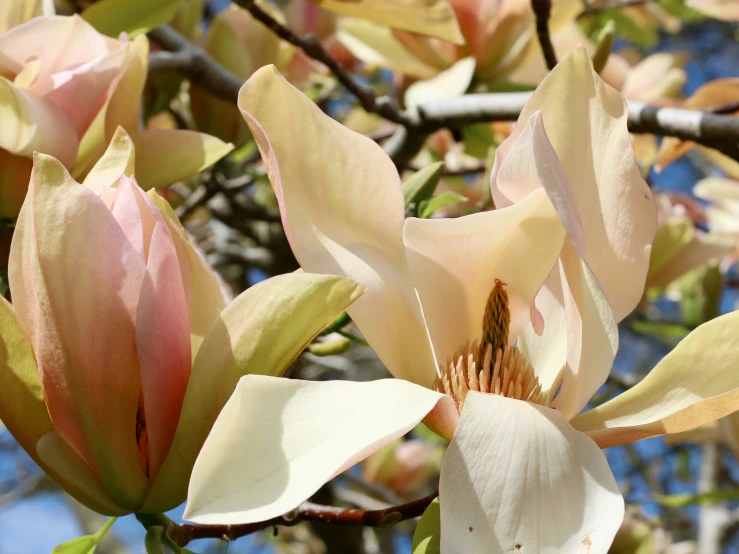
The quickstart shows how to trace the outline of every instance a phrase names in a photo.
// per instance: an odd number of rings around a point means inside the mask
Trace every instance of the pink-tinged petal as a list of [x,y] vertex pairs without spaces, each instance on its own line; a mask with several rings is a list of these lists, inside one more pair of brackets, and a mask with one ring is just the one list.
[[574,430],[557,410],[499,396],[469,392],[457,431],[445,454],[442,464],[440,486],[441,530],[441,553],[480,552],[500,553],[525,552],[548,554],[573,553],[605,554],[622,522],[624,514],[624,502],[604,454],[588,436]]
[[571,242],[567,241],[561,255],[561,279],[564,286],[563,290],[567,339],[567,363],[564,371],[561,389],[554,401],[553,406],[557,408],[568,418],[576,416],[585,406],[607,378],[611,370],[619,342],[617,325],[611,308],[599,284],[587,264],[580,256]]
[[146,512],[160,513],[179,505],[186,497],[188,480],[198,453],[223,407],[233,393],[240,378],[247,373],[280,376],[318,333],[362,294],[363,288],[353,281],[341,277],[298,273],[293,273],[270,278],[248,289],[233,301],[218,318],[205,338],[195,359],[176,433],[168,456],[152,488],[144,508]]
[[150,199],[138,186],[135,179],[122,176],[116,191],[116,196],[111,211],[129,241],[144,262],[148,261],[150,245],[155,227],[158,223],[164,224],[164,220],[159,211],[153,204]]
[[733,312],[712,320],[696,328],[640,382],[614,399],[574,418],[571,424],[577,429],[587,433],[603,448],[622,444],[664,434],[687,431],[735,412],[739,409],[739,372],[736,367],[739,356],[739,343],[736,339],[739,328],[739,312]]
[[0,113],[3,122],[0,128],[0,148],[17,155],[31,157],[34,151],[46,153],[54,156],[66,166],[71,168],[77,152],[78,139],[67,117],[48,101],[26,90],[16,86],[5,78],[0,77]]
[[437,359],[443,363],[461,344],[481,337],[484,311],[496,278],[507,284],[511,312],[510,338],[513,342],[530,319],[530,308],[536,294],[558,258],[566,234],[545,192],[541,190],[532,193],[519,204],[507,208],[451,219],[408,219],[405,226],[404,237],[412,280],[419,294]]
[[585,237],[584,258],[601,285],[619,321],[632,311],[641,299],[649,263],[651,244],[656,231],[656,210],[650,190],[641,176],[633,151],[626,124],[628,112],[623,98],[593,71],[591,62],[584,48],[580,47],[568,53],[558,65],[541,83],[521,113],[515,130],[498,148],[491,185],[496,188],[497,175],[506,157],[526,128],[525,122],[536,112],[540,110],[544,126],[569,183],[582,220]]
[[118,505],[105,488],[103,484],[88,464],[58,431],[52,429],[37,440],[36,451],[43,467],[63,486],[76,498],[98,512],[113,516],[125,515],[128,511]]
[[169,450],[177,425],[190,374],[191,362],[189,311],[174,243],[165,224],[158,223],[153,234],[147,264],[147,272],[144,279],[139,300],[136,325],[136,344],[141,374],[145,418],[149,449],[149,479],[154,480]]
[[89,189],[74,182],[61,164],[49,156],[36,153],[29,195],[19,217],[20,239],[12,243],[9,280],[20,323],[33,346],[36,354],[50,416],[55,428],[82,454],[119,504],[130,509],[138,508],[146,492],[147,480],[140,466],[135,433],[140,384],[135,341],[135,317],[145,266],[102,201]]
[[120,70],[126,55],[125,49],[102,55],[84,64],[56,72],[51,75],[49,85],[51,89],[47,92],[33,90],[42,95],[68,117],[78,136],[82,137],[95,116],[106,101],[108,88]]
[[[435,366],[424,321],[415,291],[410,283],[402,238],[404,207],[400,181],[393,163],[375,142],[346,128],[326,115],[310,100],[281,77],[273,66],[258,70],[240,90],[239,106],[257,141],[278,199],[283,222],[294,253],[307,272],[344,275],[364,285],[368,291],[349,310],[350,315],[383,362],[394,375],[429,386],[435,376]],[[314,149],[304,148],[305,144],[317,145]]]
[[109,52],[105,38],[79,16],[75,15],[70,17],[60,16],[51,16],[35,18],[1,35],[0,42],[0,74],[18,74],[29,60],[37,59],[41,62],[34,82],[30,87],[32,91],[44,94],[53,88],[52,75],[61,70],[83,64]]
[[193,468],[184,518],[201,523],[235,524],[261,521],[290,511],[317,491],[324,483],[412,429],[442,400],[452,401],[444,395],[399,379],[388,379],[365,383],[343,382],[311,382],[250,375],[242,378],[214,425]]

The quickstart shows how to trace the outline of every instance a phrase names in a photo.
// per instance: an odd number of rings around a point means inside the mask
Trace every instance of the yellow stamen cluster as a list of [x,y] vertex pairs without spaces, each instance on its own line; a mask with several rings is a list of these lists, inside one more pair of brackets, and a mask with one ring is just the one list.
[[510,321],[506,284],[497,279],[488,299],[483,319],[482,332],[482,340],[476,340],[471,344],[467,341],[454,352],[440,368],[440,372],[434,383],[434,389],[452,397],[461,415],[467,394],[470,390],[492,394],[496,394],[541,405],[548,405],[549,401],[531,366],[520,351],[515,346],[507,346]]
[[498,349],[493,359],[492,345],[488,345],[482,358],[482,363],[478,365],[476,360],[479,350],[479,344],[476,340],[471,345],[467,342],[459,348],[440,370],[440,374],[434,382],[434,389],[447,394],[453,398],[459,412],[462,412],[467,394],[470,390],[486,393],[496,394],[541,405],[548,405],[547,395],[543,393],[542,388],[532,368],[518,348],[507,346],[504,350]]

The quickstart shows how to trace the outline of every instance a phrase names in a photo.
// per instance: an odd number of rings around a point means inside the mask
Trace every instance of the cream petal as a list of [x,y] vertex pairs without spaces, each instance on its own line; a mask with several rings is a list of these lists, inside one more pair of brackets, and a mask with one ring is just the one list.
[[571,424],[577,429],[587,433],[603,448],[635,441],[659,435],[686,431],[735,412],[739,407],[739,374],[736,370],[736,361],[739,355],[739,343],[736,339],[739,328],[739,312],[734,312],[714,319],[698,327],[679,343],[677,347],[660,361],[654,369],[638,384],[616,398],[574,418]]
[[139,463],[134,430],[140,386],[135,344],[135,314],[145,267],[103,202],[89,189],[74,182],[61,163],[48,156],[36,153],[29,195],[19,217],[20,237],[11,244],[9,282],[20,323],[31,343],[37,358],[47,404],[54,427],[83,455],[105,483],[111,494],[121,506],[134,509],[140,505],[148,485]]
[[518,205],[454,219],[408,219],[403,232],[407,258],[413,283],[418,291],[437,358],[442,362],[466,341],[481,337],[483,317],[487,301],[496,279],[506,282],[511,311],[510,340],[514,341],[529,320],[532,301],[558,258],[564,238],[564,230],[545,192],[541,190],[532,193]]
[[157,223],[152,238],[147,264],[147,273],[144,279],[139,300],[136,325],[136,347],[139,361],[146,427],[149,449],[149,479],[154,480],[167,455],[176,430],[191,370],[191,353],[189,319],[189,311],[176,250],[167,227],[164,223]]
[[262,521],[290,511],[313,494],[330,479],[409,431],[432,410],[444,395],[399,379],[388,379],[364,383],[339,381],[313,382],[250,375],[243,378],[221,413],[205,443],[193,470],[184,518],[199,523],[235,524]]
[[606,380],[611,370],[619,342],[618,329],[611,307],[594,275],[570,241],[566,242],[561,255],[561,266],[567,337],[567,362],[560,391],[553,403],[568,419],[578,414]]
[[333,276],[294,273],[274,277],[249,288],[232,302],[215,322],[203,342],[194,362],[177,429],[170,451],[144,507],[144,511],[157,513],[171,509],[183,501],[186,495],[187,481],[198,453],[219,413],[233,392],[240,378],[247,373],[280,376],[312,339],[362,294],[362,287],[349,279]]
[[[429,386],[435,375],[435,366],[424,320],[416,294],[410,282],[402,239],[404,216],[403,194],[397,171],[389,158],[374,141],[350,130],[326,115],[311,101],[281,77],[271,65],[258,70],[240,90],[239,106],[257,141],[278,199],[283,222],[295,256],[307,272],[344,275],[364,285],[368,292],[349,309],[349,314],[393,375]],[[304,144],[314,144],[317,148],[307,149]]]
[[417,81],[410,85],[405,94],[405,106],[410,109],[415,109],[427,102],[459,97],[465,93],[471,84],[476,65],[474,58],[468,57],[457,62],[453,66],[430,79],[422,81]]
[[441,529],[441,553],[480,552],[499,554],[522,551],[546,554],[585,552],[595,554],[607,552],[624,516],[624,502],[604,454],[588,436],[574,430],[557,410],[499,396],[469,392],[458,429],[443,458],[440,483]]
[[582,219],[585,238],[584,258],[601,285],[619,321],[632,311],[641,299],[650,256],[650,248],[656,229],[656,210],[651,193],[639,170],[626,126],[627,106],[619,93],[604,83],[593,70],[591,62],[584,48],[580,47],[568,53],[553,71],[544,79],[522,111],[517,127],[497,151],[492,183],[496,188],[496,177],[505,158],[526,128],[525,123],[535,112],[540,111],[546,131],[564,171]]
[[122,175],[131,176],[134,170],[135,158],[135,148],[132,140],[122,127],[118,127],[105,153],[97,162],[82,183],[100,196],[104,188],[116,185]]

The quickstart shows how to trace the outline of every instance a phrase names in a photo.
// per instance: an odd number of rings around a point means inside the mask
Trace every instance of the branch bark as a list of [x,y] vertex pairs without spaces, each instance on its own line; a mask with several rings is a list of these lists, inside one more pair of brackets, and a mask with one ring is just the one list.
[[137,517],[145,527],[160,525],[164,526],[169,537],[178,545],[183,547],[193,540],[209,538],[232,540],[275,526],[293,526],[303,521],[325,522],[340,525],[359,525],[367,527],[390,527],[399,522],[421,516],[438,494],[438,492],[420,499],[381,510],[366,510],[328,506],[305,502],[292,512],[261,522],[233,525],[220,525],[176,524],[162,515],[157,516],[138,513]]
[[557,59],[551,39],[549,31],[549,20],[552,8],[552,0],[531,0],[531,4],[536,18],[536,27],[538,39],[541,46],[547,67],[550,71],[557,65]]

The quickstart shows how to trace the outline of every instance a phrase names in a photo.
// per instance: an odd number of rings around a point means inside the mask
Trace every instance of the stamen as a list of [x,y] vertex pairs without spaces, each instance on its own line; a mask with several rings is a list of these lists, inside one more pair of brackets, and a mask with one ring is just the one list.
[[506,284],[496,278],[495,284],[488,298],[483,318],[482,339],[471,344],[467,341],[459,347],[440,369],[440,374],[434,382],[434,389],[452,397],[461,415],[467,393],[471,390],[492,394],[496,394],[545,406],[549,404],[548,396],[543,394],[541,385],[532,367],[516,347],[508,346],[508,337],[510,322]]

